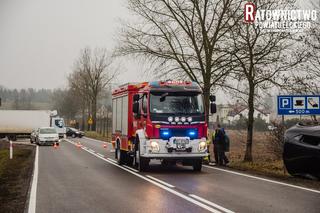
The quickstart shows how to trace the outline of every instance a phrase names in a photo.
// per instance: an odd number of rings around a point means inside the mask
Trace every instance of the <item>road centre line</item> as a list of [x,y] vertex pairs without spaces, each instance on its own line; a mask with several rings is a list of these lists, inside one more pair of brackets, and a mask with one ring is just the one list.
[[96,152],[92,149],[90,148],[89,148],[88,150],[94,153]]
[[99,153],[95,153],[98,155],[102,157],[103,157],[105,156]]
[[176,187],[164,181],[158,179],[152,176],[148,175],[146,175],[147,177],[156,181],[162,184],[168,186],[166,187],[174,188]]
[[86,139],[98,142],[103,143],[110,143],[110,142],[99,140],[87,137],[82,137],[85,139]]
[[122,166],[135,172],[139,172],[139,171],[128,166],[124,165],[122,165]]
[[203,198],[193,194],[189,194],[189,196],[194,198],[202,202],[212,206],[227,213],[234,213],[234,212],[221,206],[214,203]]
[[117,161],[113,159],[109,158],[107,159],[111,161],[112,161],[116,163],[117,163]]
[[272,183],[281,185],[286,186],[303,190],[311,192],[318,193],[320,194],[320,191],[312,189],[299,186],[291,184],[283,183],[285,182],[276,181],[269,179],[259,177],[242,173],[228,170],[214,167],[204,165],[202,166],[207,168],[221,171],[233,174],[250,178],[264,181]]
[[[189,196],[185,195],[170,188],[155,181],[144,176],[130,170],[108,159],[101,157],[95,153],[93,153],[88,150],[82,149],[85,151],[89,153],[90,153],[98,158],[111,164],[136,176],[165,190],[177,196],[194,204],[202,208],[214,213],[220,213],[222,212],[209,206]],[[68,142],[72,144],[74,144],[75,143],[69,140],[65,140]]]
[[36,152],[35,156],[34,169],[33,173],[31,189],[28,208],[28,213],[35,213],[36,211],[36,199],[38,180],[38,176],[39,154],[39,146],[36,146]]

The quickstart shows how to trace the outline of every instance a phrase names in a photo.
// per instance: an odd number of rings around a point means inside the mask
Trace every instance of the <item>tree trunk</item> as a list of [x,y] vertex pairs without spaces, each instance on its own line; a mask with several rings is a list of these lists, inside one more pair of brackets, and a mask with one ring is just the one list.
[[96,118],[97,120],[97,98],[95,97],[92,102],[92,121],[93,119],[92,127],[91,131],[96,131],[97,122]]
[[248,106],[248,110],[249,110],[248,114],[247,133],[247,137],[246,150],[245,154],[244,161],[252,161],[252,152],[253,134],[254,115],[254,86],[252,85],[251,84],[249,89]]
[[86,121],[85,116],[85,108],[83,105],[82,110],[82,114],[81,129],[83,131],[85,131],[85,119]]
[[211,81],[207,82],[205,80],[203,89],[204,101],[204,105],[206,114],[206,118],[205,118],[208,124],[209,124],[210,107],[210,99],[209,101],[210,93],[210,82]]

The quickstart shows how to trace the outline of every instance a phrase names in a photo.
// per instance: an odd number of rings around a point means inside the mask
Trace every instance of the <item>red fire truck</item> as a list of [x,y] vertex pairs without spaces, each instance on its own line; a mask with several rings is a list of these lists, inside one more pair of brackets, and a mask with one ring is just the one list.
[[[147,170],[151,159],[160,159],[164,165],[179,161],[186,165],[192,165],[195,171],[200,171],[202,167],[202,159],[208,155],[206,142],[207,134],[207,126],[206,115],[202,91],[199,85],[195,82],[175,81],[154,81],[156,82],[130,83],[121,86],[112,92],[112,98],[113,117],[112,134],[112,141],[115,145],[116,150],[115,156],[119,164],[135,165],[141,171]],[[215,113],[216,109],[215,100],[215,96],[210,96],[210,105],[211,113]]]

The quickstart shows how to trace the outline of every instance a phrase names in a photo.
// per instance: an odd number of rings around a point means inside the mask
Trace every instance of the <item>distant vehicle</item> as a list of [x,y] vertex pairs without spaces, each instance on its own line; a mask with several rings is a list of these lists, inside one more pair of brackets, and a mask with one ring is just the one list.
[[70,136],[74,138],[77,137],[82,138],[84,136],[84,132],[81,131],[71,127],[66,127],[66,136],[70,137]]
[[277,129],[278,128],[272,125],[268,125],[267,129],[268,127],[268,130],[272,131]]
[[[181,161],[183,165],[188,165],[193,166],[193,171],[201,171],[203,158],[208,156],[207,147],[207,125],[206,114],[210,112],[205,111],[203,95],[201,88],[196,82],[180,81],[153,81],[155,82],[133,83],[129,83],[120,87],[113,91],[112,96],[113,117],[112,134],[112,140],[116,147],[115,156],[119,164],[135,165],[141,171],[147,170],[151,159],[160,159],[163,165],[174,164]],[[210,96],[210,107],[211,113],[216,113],[215,96]]]
[[57,116],[57,111],[41,110],[0,110],[0,138],[8,137],[8,139],[15,141],[17,138],[17,136],[30,136],[33,130],[43,126],[47,126],[54,127],[57,131],[60,137],[65,137],[66,130],[63,118]]
[[36,143],[39,145],[53,145],[55,143],[59,143],[59,136],[55,128],[53,127],[42,127],[37,130],[36,141]]
[[314,177],[320,179],[320,125],[312,126],[306,126],[301,124],[297,124],[286,131],[284,137],[284,143],[283,159],[284,163],[289,174],[295,176]]
[[35,129],[31,132],[30,137],[30,141],[31,143],[35,143],[36,142],[37,130],[38,129]]

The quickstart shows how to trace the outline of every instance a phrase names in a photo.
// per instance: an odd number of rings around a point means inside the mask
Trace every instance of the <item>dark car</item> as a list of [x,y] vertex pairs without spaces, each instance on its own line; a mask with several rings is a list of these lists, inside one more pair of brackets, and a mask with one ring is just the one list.
[[71,127],[67,127],[66,130],[66,135],[69,136],[74,137],[72,138],[78,137],[80,138],[84,136],[84,132],[81,131],[77,129]]
[[315,178],[320,179],[320,126],[305,126],[301,124],[297,124],[289,129],[285,132],[283,157],[284,163],[289,173],[294,176],[301,176],[311,178]]

